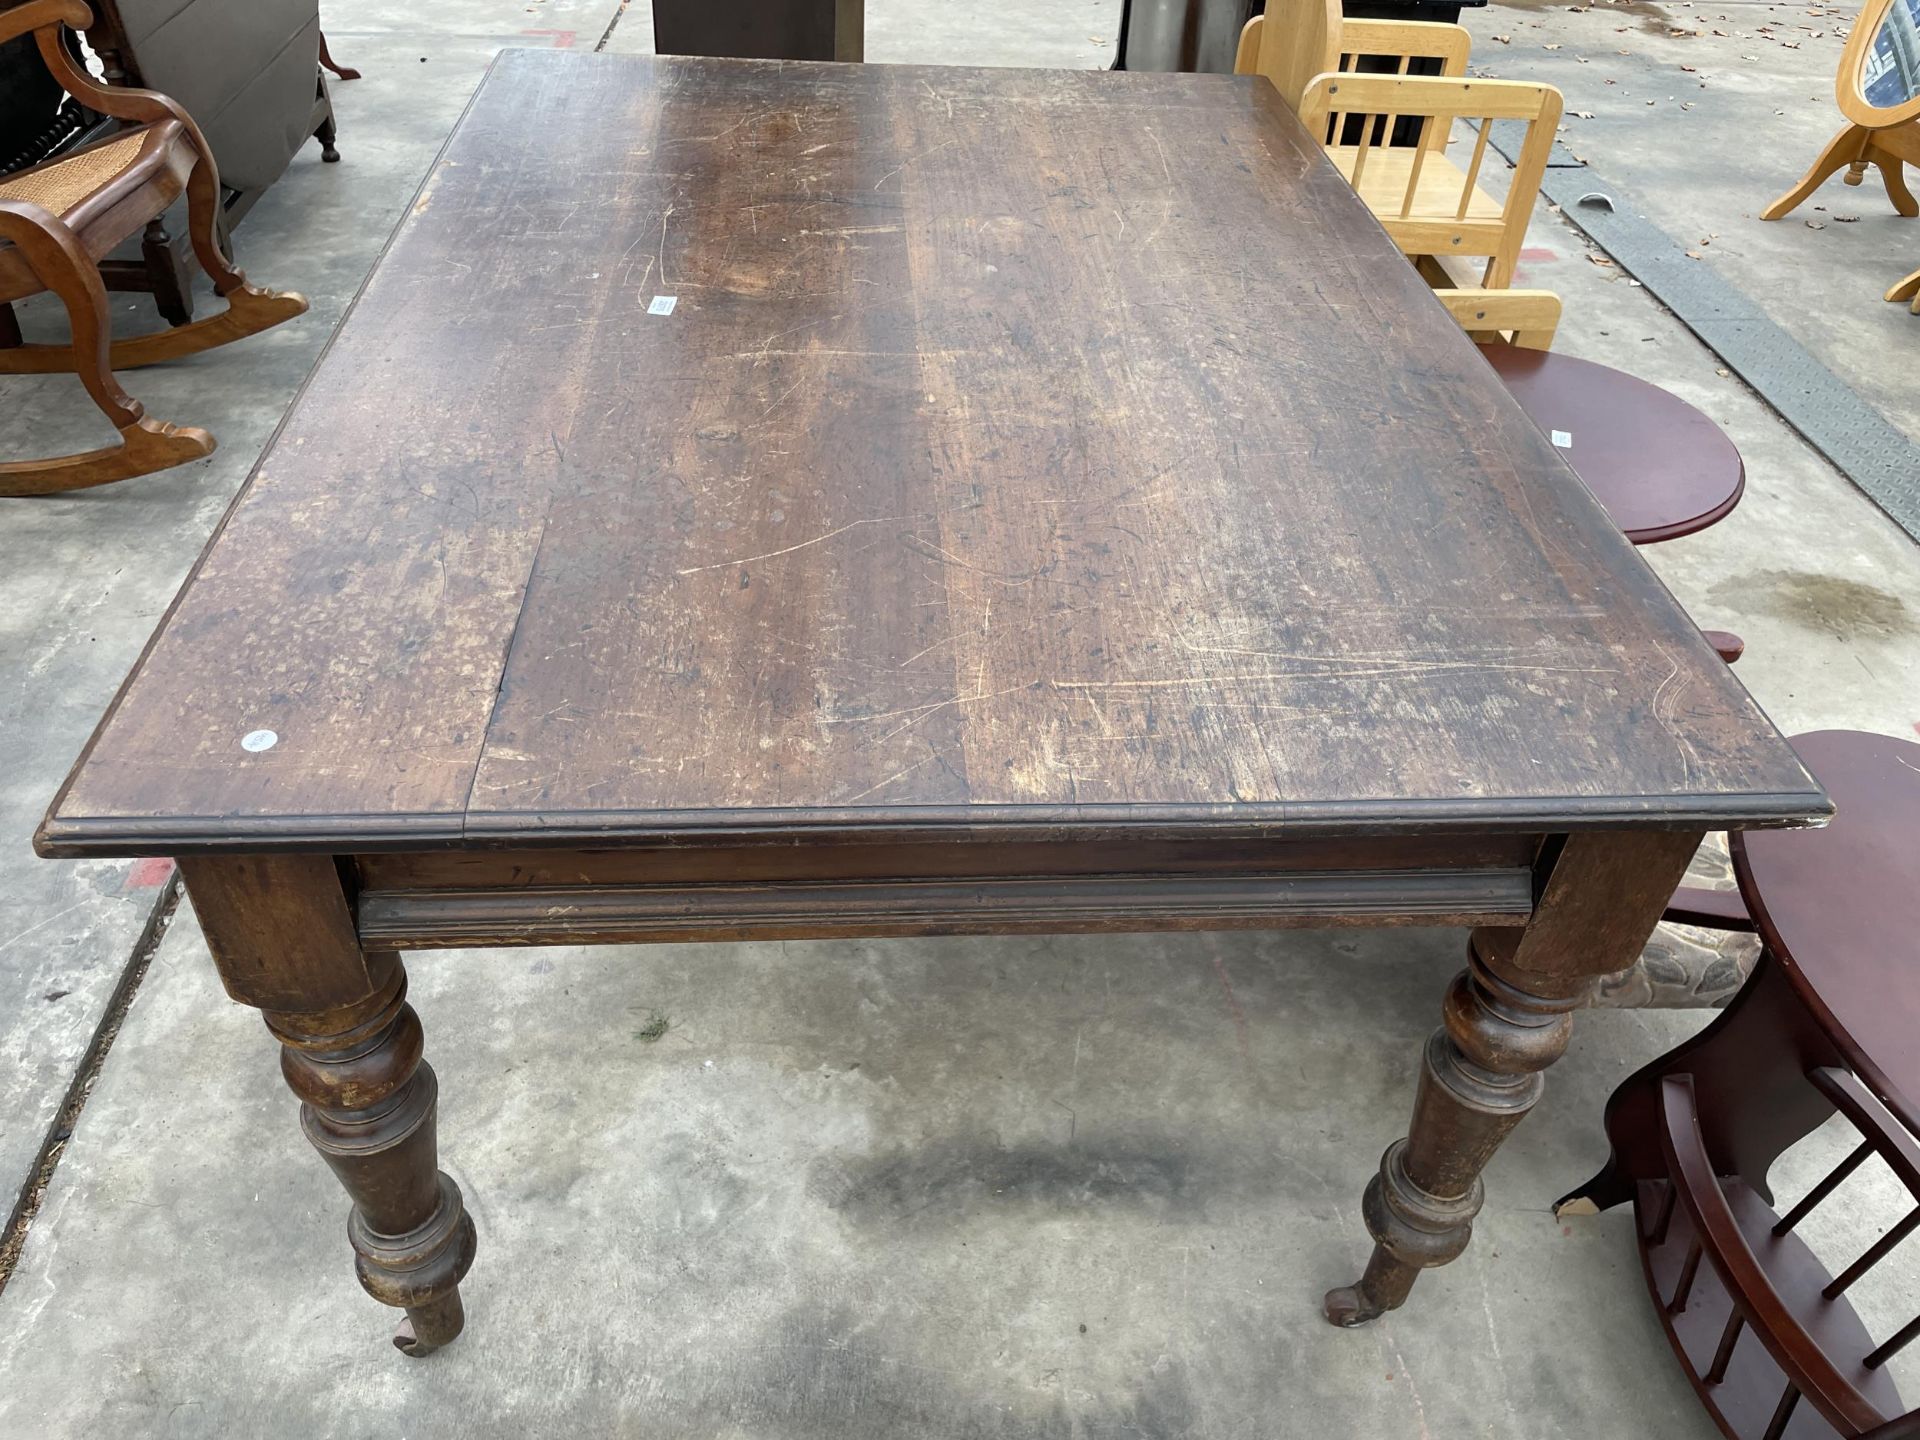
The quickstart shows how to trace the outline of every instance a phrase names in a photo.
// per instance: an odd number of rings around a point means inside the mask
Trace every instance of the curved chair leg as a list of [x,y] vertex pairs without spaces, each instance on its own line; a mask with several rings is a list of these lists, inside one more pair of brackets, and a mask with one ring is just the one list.
[[1795,995],[1776,958],[1764,951],[1749,981],[1705,1029],[1654,1060],[1619,1085],[1605,1106],[1605,1128],[1611,1147],[1610,1160],[1595,1177],[1554,1203],[1555,1217],[1592,1214],[1631,1200],[1637,1183],[1667,1177],[1655,1120],[1661,1081],[1669,1074],[1692,1074],[1703,1117],[1716,1137],[1713,1159],[1716,1174],[1739,1177],[1770,1204],[1773,1196],[1766,1179],[1775,1159],[1832,1115],[1835,1104],[1804,1080],[1807,1070],[1836,1063],[1837,1052]]
[[340,66],[333,60],[324,32],[319,33],[319,64],[343,81],[357,80],[361,78],[361,72],[354,68]]
[[[1860,163],[1871,133],[1858,126],[1850,124],[1831,140],[1797,185],[1762,211],[1760,218],[1768,221],[1782,218],[1809,197],[1836,172]],[[1850,183],[1859,183],[1850,175]]]
[[14,245],[40,280],[67,308],[73,336],[68,365],[121,436],[118,445],[41,461],[0,462],[0,496],[16,497],[58,493],[118,481],[202,458],[214,451],[214,438],[204,430],[176,426],[145,418],[143,407],[120,387],[111,367],[106,293],[97,268],[70,232],[41,207],[0,200],[0,237]]
[[[106,360],[111,369],[130,369],[186,357],[259,333],[307,311],[306,297],[294,292],[277,292],[251,285],[221,250],[214,230],[219,208],[219,182],[213,163],[204,155],[199,157],[188,179],[189,236],[196,258],[214,282],[215,293],[229,302],[223,312],[164,331],[112,343]],[[0,374],[67,373],[75,369],[78,348],[50,345],[25,345],[0,350]]]
[[1887,291],[1883,299],[1893,302],[1913,300],[1913,312],[1920,315],[1920,270],[1916,270]]
[[1872,163],[1878,168],[1889,199],[1898,213],[1904,217],[1913,218],[1920,215],[1920,206],[1906,183],[1904,175],[1904,160],[1869,143],[1867,154]]

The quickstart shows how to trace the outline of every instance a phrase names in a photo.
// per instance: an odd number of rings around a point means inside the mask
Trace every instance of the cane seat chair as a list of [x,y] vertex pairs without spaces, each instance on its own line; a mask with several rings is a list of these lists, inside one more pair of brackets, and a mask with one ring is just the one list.
[[[109,138],[0,179],[0,374],[75,373],[120,436],[116,445],[41,461],[0,461],[0,496],[52,494],[117,481],[195,460],[212,452],[215,441],[205,430],[154,421],[121,387],[113,372],[191,355],[265,330],[307,310],[305,298],[252,286],[221,250],[214,231],[221,189],[211,152],[191,118],[175,102],[155,92],[100,86],[75,63],[64,30],[81,31],[92,19],[81,0],[33,0],[0,13],[0,42],[32,33],[47,69],[76,100],[128,127]],[[228,307],[220,314],[150,335],[113,342],[99,261],[185,193],[193,251]],[[24,344],[10,309],[11,303],[44,292],[56,294],[67,310],[72,334],[69,344]]]

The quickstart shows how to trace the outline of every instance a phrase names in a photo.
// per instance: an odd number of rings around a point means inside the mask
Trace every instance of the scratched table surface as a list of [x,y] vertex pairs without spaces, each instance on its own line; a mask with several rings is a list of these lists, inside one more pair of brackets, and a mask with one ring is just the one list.
[[54,806],[40,844],[55,854],[562,843],[784,827],[1275,826],[1334,832],[1793,823],[1826,807],[1791,751],[1262,80],[1219,77],[630,58],[511,50],[500,57],[349,316]]

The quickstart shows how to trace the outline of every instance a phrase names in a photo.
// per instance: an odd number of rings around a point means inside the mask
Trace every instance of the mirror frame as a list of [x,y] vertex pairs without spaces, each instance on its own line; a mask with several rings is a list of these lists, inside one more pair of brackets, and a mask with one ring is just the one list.
[[1894,4],[1905,4],[1908,0],[1866,0],[1849,33],[1836,76],[1836,101],[1846,118],[1865,129],[1883,130],[1920,118],[1920,94],[1898,106],[1887,108],[1874,107],[1867,102],[1861,82],[1864,64],[1873,41]]

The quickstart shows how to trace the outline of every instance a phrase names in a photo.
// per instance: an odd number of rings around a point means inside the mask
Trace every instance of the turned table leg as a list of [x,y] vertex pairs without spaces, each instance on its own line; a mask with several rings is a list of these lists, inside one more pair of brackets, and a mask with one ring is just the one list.
[[1597,977],[1632,965],[1702,837],[1698,833],[1576,836],[1548,845],[1538,866],[1535,913],[1524,929],[1481,928],[1470,937],[1468,967],[1451,983],[1443,1007],[1443,1024],[1426,1045],[1409,1136],[1389,1147],[1363,1198],[1362,1213],[1375,1246],[1361,1279],[1327,1293],[1323,1312],[1335,1325],[1358,1326],[1404,1304],[1420,1271],[1446,1264],[1465,1251],[1483,1196],[1480,1172],[1543,1092],[1543,1072],[1566,1051],[1572,1015]]
[[475,1257],[475,1231],[456,1184],[437,1168],[435,1076],[423,1059],[422,1025],[406,998],[406,975],[398,956],[361,951],[340,872],[328,857],[285,856],[182,860],[182,873],[230,995],[263,1010],[268,1027],[282,1044],[282,1074],[301,1103],[301,1127],[353,1201],[348,1230],[360,1283],[374,1299],[407,1311],[393,1342],[408,1355],[425,1356],[458,1336],[465,1320],[458,1287]]

